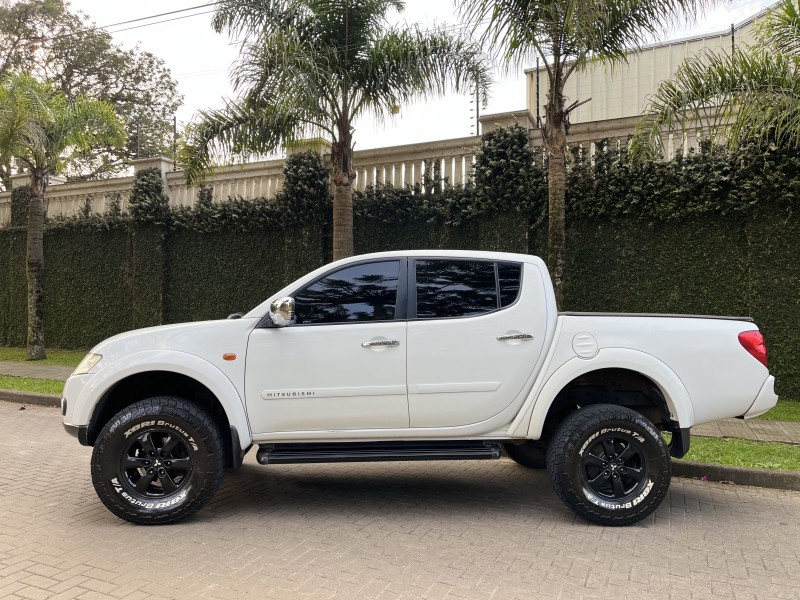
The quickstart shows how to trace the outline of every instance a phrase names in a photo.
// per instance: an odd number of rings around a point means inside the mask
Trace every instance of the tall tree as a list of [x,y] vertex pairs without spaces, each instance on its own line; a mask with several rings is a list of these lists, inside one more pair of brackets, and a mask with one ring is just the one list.
[[466,0],[460,7],[461,15],[477,29],[484,29],[483,40],[494,45],[511,69],[539,57],[546,70],[549,84],[546,99],[542,136],[548,164],[548,260],[559,304],[564,299],[566,245],[565,219],[566,155],[571,112],[591,98],[577,98],[568,103],[564,95],[564,86],[571,75],[584,67],[591,61],[620,62],[668,29],[680,15],[690,17],[714,0]]
[[756,44],[733,51],[706,52],[685,61],[670,80],[663,82],[646,107],[633,148],[637,154],[663,153],[662,141],[666,132],[683,133],[689,126],[706,126],[713,143],[740,144],[744,142],[767,143],[800,148],[800,2],[796,0],[782,0],[768,13],[756,31]]
[[386,19],[391,10],[402,11],[405,3],[397,0],[220,0],[213,19],[214,30],[243,38],[241,58],[232,75],[239,99],[227,101],[224,109],[202,112],[199,121],[190,128],[188,140],[181,153],[190,181],[199,180],[212,166],[214,159],[266,154],[302,138],[321,135],[331,143],[332,178],[334,187],[333,230],[333,256],[336,260],[353,254],[353,217],[352,198],[355,173],[353,166],[354,122],[365,114],[381,118],[395,113],[399,104],[444,93],[449,89],[461,92],[477,82],[485,93],[491,76],[477,45],[444,30],[426,32],[417,27],[392,27]]
[[127,143],[119,148],[105,147],[92,148],[73,162],[65,174],[71,179],[110,177],[123,171],[136,156],[171,155],[173,151],[173,116],[183,101],[176,82],[162,60],[138,48],[127,50],[115,44],[108,33],[95,27],[84,14],[70,11],[64,0],[23,0],[12,4],[7,0],[0,0],[0,79],[10,74],[23,72],[33,74],[37,79],[50,81],[71,100],[83,95],[110,102],[127,126]]
[[46,358],[44,339],[44,304],[43,295],[44,261],[43,243],[45,210],[45,196],[50,177],[63,171],[69,164],[72,157],[99,145],[118,146],[124,142],[124,129],[110,104],[82,96],[69,100],[65,95],[49,84],[40,82],[26,74],[18,74],[5,79],[0,87],[0,160],[5,164],[13,160],[30,174],[31,197],[28,212],[27,239],[28,325],[27,341],[29,361]]

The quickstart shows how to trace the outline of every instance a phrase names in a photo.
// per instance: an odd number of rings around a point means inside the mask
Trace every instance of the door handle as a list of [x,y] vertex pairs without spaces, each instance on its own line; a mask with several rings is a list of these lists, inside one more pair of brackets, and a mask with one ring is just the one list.
[[518,334],[510,334],[498,336],[497,339],[499,341],[517,340],[526,341],[534,340],[534,336],[532,334],[524,333]]
[[375,347],[379,346],[388,347],[395,347],[400,345],[400,342],[397,340],[371,340],[373,341],[362,342],[361,346],[365,348]]

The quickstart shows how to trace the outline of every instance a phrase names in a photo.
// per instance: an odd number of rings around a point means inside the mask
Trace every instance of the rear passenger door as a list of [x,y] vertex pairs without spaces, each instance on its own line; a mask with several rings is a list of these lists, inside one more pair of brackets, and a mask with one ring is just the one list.
[[511,404],[523,390],[543,349],[546,330],[545,292],[540,271],[532,264],[500,261],[442,258],[418,258],[409,261],[409,308],[407,374],[410,423],[412,427],[443,427],[473,424],[490,419]]

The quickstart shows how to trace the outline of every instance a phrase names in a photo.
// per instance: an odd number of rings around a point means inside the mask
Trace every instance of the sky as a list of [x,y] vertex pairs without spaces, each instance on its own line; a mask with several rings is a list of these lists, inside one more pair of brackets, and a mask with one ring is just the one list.
[[[200,8],[194,11],[163,17],[157,20],[192,14],[197,15],[159,24],[112,33],[114,40],[125,48],[139,47],[163,59],[177,81],[185,102],[177,114],[179,123],[188,123],[200,109],[221,107],[224,98],[234,96],[229,80],[229,69],[238,56],[238,46],[225,36],[214,33],[210,26],[210,8]],[[474,105],[467,95],[449,94],[443,98],[401,107],[399,114],[381,124],[369,119],[356,123],[356,150],[462,137],[474,134]],[[207,0],[139,0],[135,2],[121,2],[114,0],[72,0],[71,8],[85,13],[96,25],[101,26],[200,5]],[[775,0],[736,0],[725,4],[705,15],[698,23],[678,25],[664,40],[724,30],[758,12]],[[407,0],[404,13],[391,15],[394,23],[418,23],[427,28],[457,24],[453,0]],[[481,109],[482,115],[525,109],[525,79],[522,71],[506,73],[498,69],[487,107]],[[113,32],[148,22],[144,21],[108,29]]]

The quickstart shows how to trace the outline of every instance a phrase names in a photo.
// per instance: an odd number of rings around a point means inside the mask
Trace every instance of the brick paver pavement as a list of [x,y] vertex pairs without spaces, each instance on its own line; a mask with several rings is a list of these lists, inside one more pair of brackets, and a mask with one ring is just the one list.
[[90,451],[62,432],[59,410],[0,403],[0,598],[129,598],[223,598],[416,598],[541,599],[604,598],[623,600],[713,598],[748,599],[800,598],[800,493],[676,479],[663,506],[638,527],[612,528],[591,525],[574,516],[553,494],[542,472],[531,471],[507,461],[310,465],[260,467],[251,452],[242,470],[229,476],[214,501],[191,520],[174,526],[137,527],[118,520],[100,504],[92,489],[89,472]]

